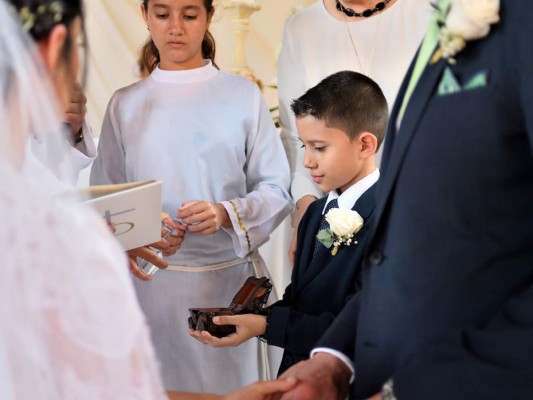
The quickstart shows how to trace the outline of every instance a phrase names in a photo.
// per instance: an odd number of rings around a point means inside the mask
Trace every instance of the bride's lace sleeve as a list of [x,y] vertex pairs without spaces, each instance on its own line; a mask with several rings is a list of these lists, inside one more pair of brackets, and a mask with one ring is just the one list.
[[4,384],[0,384],[0,392],[12,391],[13,398],[22,399],[36,398],[53,400],[70,399],[82,400],[165,399],[147,326],[136,300],[128,271],[126,257],[109,233],[104,223],[96,214],[82,206],[58,201],[54,203],[28,192],[14,179],[11,184],[0,188],[0,236],[2,263],[0,290],[0,319],[3,326],[0,330],[0,367]]

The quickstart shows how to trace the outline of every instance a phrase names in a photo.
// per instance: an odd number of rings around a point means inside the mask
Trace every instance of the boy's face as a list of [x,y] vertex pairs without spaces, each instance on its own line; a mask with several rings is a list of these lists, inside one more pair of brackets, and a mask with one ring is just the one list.
[[295,119],[300,139],[305,147],[304,166],[309,169],[313,180],[324,193],[335,190],[341,193],[368,174],[368,156],[364,157],[362,144],[358,137],[351,141],[345,132],[339,129],[326,126],[326,122],[310,116]]

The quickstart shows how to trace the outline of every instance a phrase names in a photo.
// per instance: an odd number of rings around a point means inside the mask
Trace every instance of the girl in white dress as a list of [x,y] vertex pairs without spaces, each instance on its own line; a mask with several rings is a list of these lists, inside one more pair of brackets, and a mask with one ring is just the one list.
[[[28,143],[34,140],[41,144],[50,166],[56,163],[68,163],[68,151],[57,100],[63,108],[67,106],[78,68],[77,40],[82,29],[82,0],[0,0],[0,221],[0,251],[2,255],[2,276],[0,286],[0,400],[28,399],[59,400],[114,400],[118,399],[159,400],[167,398],[158,375],[158,368],[145,319],[139,307],[128,275],[126,258],[101,218],[92,210],[81,205],[76,197],[52,198],[49,193],[51,179],[34,179],[23,172],[24,159],[27,155]],[[275,391],[289,389],[294,383],[281,382],[262,382],[226,396],[198,395],[182,393],[168,393],[168,399],[258,400]],[[22,29],[21,25],[39,41],[38,49]]]
[[187,233],[179,251],[167,260],[170,266],[154,275],[151,282],[135,282],[138,298],[147,316],[158,357],[161,361],[164,384],[167,389],[194,390],[224,392],[268,376],[269,369],[264,363],[264,344],[256,340],[238,348],[224,349],[209,349],[189,337],[187,321],[189,307],[227,306],[249,275],[269,275],[256,250],[292,209],[292,201],[288,193],[289,167],[282,145],[258,87],[245,78],[220,72],[213,63],[214,43],[207,30],[214,11],[211,0],[144,0],[141,9],[151,37],[145,48],[144,59],[152,73],[148,78],[117,91],[110,100],[104,121],[96,160],[91,173],[91,184],[118,183],[151,179],[163,180],[163,210],[187,224]]

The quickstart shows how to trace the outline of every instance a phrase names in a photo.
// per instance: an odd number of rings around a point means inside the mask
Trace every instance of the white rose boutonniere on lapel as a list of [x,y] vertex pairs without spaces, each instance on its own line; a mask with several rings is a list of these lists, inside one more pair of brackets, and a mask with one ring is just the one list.
[[441,14],[439,17],[440,33],[439,37],[440,47],[431,60],[432,64],[436,63],[441,57],[448,59],[450,63],[456,63],[453,57],[465,47],[467,41],[480,39],[488,35],[490,29],[490,25],[498,22],[499,18],[500,0],[451,0],[449,7],[441,9],[436,5],[437,9]]
[[337,253],[338,249],[341,244],[348,246],[358,243],[354,236],[362,227],[364,222],[363,218],[355,211],[341,208],[333,208],[327,213],[325,217],[331,228],[319,231],[317,238],[325,247],[329,249],[333,246],[331,253],[334,257]]

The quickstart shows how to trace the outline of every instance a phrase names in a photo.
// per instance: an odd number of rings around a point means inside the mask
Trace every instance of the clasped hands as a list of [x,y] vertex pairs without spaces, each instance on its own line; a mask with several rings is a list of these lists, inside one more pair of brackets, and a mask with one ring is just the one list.
[[[268,395],[265,399],[294,400],[345,400],[348,394],[351,371],[341,360],[331,354],[318,352],[310,359],[296,364],[279,377],[280,380],[296,380],[295,384],[284,393],[280,392]],[[204,344],[214,347],[230,347],[237,346],[254,337],[265,333],[266,325],[266,317],[261,315],[249,314],[228,316],[218,316],[213,318],[213,322],[218,325],[232,325],[236,326],[236,332],[221,338],[214,337],[206,331],[196,331],[189,329],[189,334],[194,338]],[[381,394],[377,394],[368,400],[381,400]]]
[[[329,400],[346,399],[348,392],[349,381],[351,372],[344,363],[335,357],[325,353],[317,353],[313,358],[296,364],[279,377],[280,380],[296,380],[295,384],[284,393],[280,392],[268,395],[265,399],[294,400],[314,400],[318,399]],[[251,314],[243,314],[230,316],[218,316],[213,318],[213,322],[218,325],[235,325],[237,332],[221,338],[214,337],[206,331],[196,331],[189,329],[189,334],[194,338],[204,344],[214,347],[226,347],[237,346],[251,338],[265,333],[266,325],[266,316]]]
[[[348,398],[351,371],[339,358],[327,353],[317,353],[310,359],[299,363],[290,368],[275,381],[280,383],[289,382],[286,387],[280,388],[276,392],[268,394],[262,397],[254,397],[254,399],[281,400],[344,400]],[[377,394],[366,400],[381,400],[381,394]],[[251,397],[235,397],[238,399],[251,399]]]

